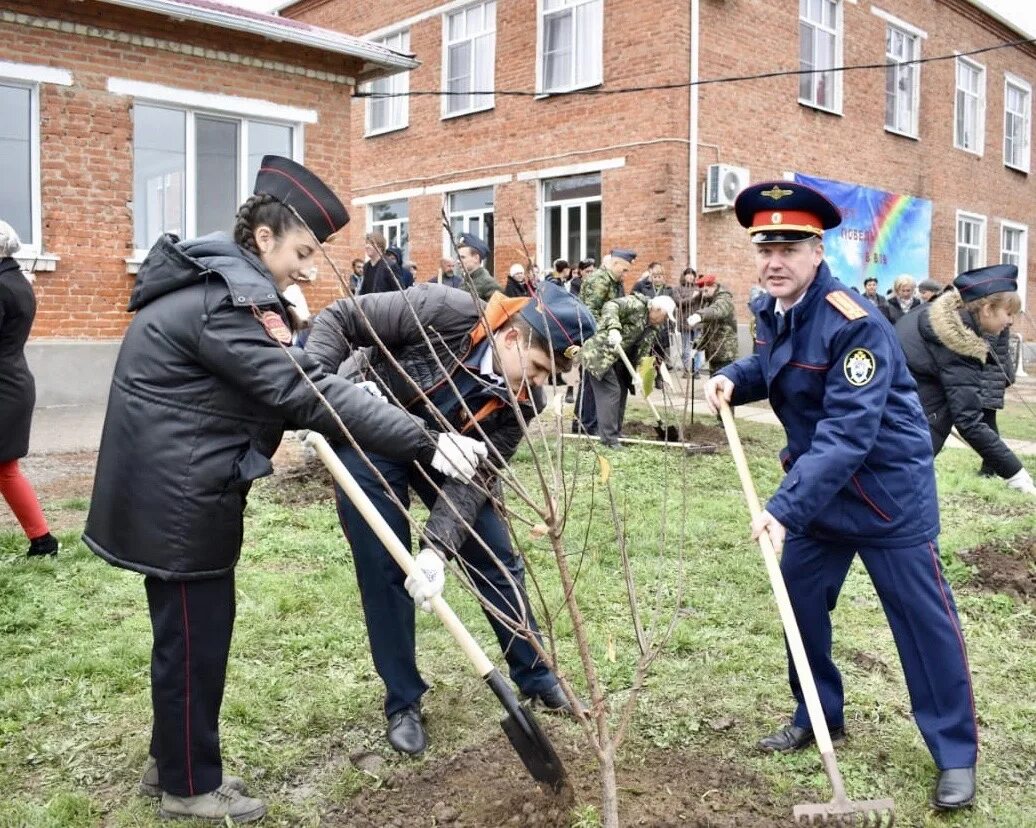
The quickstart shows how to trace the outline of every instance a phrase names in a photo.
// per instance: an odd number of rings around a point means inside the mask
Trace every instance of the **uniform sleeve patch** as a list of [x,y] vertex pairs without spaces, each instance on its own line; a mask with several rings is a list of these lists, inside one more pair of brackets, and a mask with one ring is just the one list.
[[262,314],[260,320],[268,335],[275,341],[287,345],[291,344],[292,338],[291,332],[280,315],[273,311],[267,311]]
[[863,308],[844,291],[837,291],[826,295],[826,300],[845,317],[851,321],[867,316],[867,311]]
[[843,372],[848,382],[855,387],[862,387],[869,383],[873,378],[876,372],[876,360],[871,351],[863,348],[854,348],[846,355],[843,365]]

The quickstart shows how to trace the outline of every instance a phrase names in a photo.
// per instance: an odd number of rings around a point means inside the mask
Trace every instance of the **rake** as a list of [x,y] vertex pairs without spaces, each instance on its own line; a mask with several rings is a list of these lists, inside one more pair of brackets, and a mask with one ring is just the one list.
[[[796,821],[820,824],[852,824],[893,825],[895,817],[894,802],[891,798],[854,801],[846,796],[843,780],[838,767],[829,731],[784,580],[778,564],[776,552],[767,533],[763,532],[758,539],[783,626],[788,646],[799,680],[823,766],[832,787],[833,798],[827,803],[805,803],[794,805],[793,812]],[[757,495],[729,405],[720,399],[720,414],[745,497],[753,520],[763,512]]]

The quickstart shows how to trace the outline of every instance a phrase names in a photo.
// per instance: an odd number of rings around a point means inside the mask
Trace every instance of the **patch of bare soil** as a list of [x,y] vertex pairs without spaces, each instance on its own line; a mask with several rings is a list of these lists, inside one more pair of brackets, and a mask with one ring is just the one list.
[[[586,804],[600,801],[595,762],[576,746],[554,743],[564,762],[575,792],[555,796],[545,792],[530,779],[504,736],[500,736],[409,772],[398,772],[384,781],[380,789],[363,791],[350,802],[325,813],[322,824],[344,828],[431,828],[438,825],[453,828],[567,828],[571,823],[573,802]],[[791,822],[791,801],[779,801],[766,792],[768,785],[748,771],[715,756],[693,755],[658,750],[628,762],[619,769],[620,820],[624,826],[696,826],[713,828],[785,826]]]
[[[85,520],[91,494],[97,457],[96,452],[77,452],[73,453],[52,453],[31,455],[19,461],[19,466],[33,485],[52,532],[58,533],[81,530]],[[3,507],[0,511],[0,529],[17,529],[18,524],[10,510]]]
[[960,558],[976,570],[970,584],[986,591],[1002,593],[1026,600],[1036,601],[1036,536],[1024,536],[1008,541],[999,541],[981,545],[958,553]]
[[[720,450],[726,447],[726,439],[722,428],[696,420],[694,424],[687,422],[683,427],[683,441],[689,443],[701,446],[710,446]],[[657,428],[656,424],[652,423],[627,420],[623,425],[623,437],[653,440],[658,439]]]
[[307,456],[297,439],[285,437],[273,458],[274,474],[256,481],[252,491],[262,497],[284,506],[309,505],[319,501],[333,500],[333,479],[323,464],[316,456]]

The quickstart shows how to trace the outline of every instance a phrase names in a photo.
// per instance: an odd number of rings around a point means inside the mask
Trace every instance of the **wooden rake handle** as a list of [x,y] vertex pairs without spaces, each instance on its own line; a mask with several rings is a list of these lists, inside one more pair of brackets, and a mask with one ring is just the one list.
[[[758,540],[795,668],[798,676],[816,741],[821,754],[833,754],[833,746],[814,680],[778,561],[777,553],[767,533],[763,531]],[[719,412],[745,497],[753,520],[759,516],[763,510],[757,495],[731,409],[727,402],[721,399]]]
[[[424,577],[411,555],[351,474],[334,452],[324,437],[317,432],[309,431],[302,440],[302,444],[313,449],[352,503],[361,514],[395,561],[407,576]],[[429,601],[434,612],[457,642],[483,680],[495,667],[476,641],[442,597],[437,595]]]

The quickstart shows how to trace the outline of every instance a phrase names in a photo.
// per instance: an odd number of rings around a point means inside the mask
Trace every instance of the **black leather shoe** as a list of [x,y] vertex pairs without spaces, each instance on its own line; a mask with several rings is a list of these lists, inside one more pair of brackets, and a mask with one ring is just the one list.
[[976,772],[974,767],[949,769],[940,772],[932,799],[932,805],[936,808],[942,810],[954,810],[968,807],[973,804],[976,792]]
[[424,752],[427,745],[427,736],[423,725],[420,705],[413,705],[390,716],[387,731],[387,738],[392,747],[399,752],[412,756],[417,756]]
[[[758,748],[765,752],[793,752],[804,748],[814,743],[815,739],[812,728],[804,728],[790,724],[775,733],[761,739],[758,743]],[[831,741],[836,744],[844,741],[845,735],[844,727],[830,728]]]
[[[533,708],[542,708],[545,712],[563,715],[576,715],[567,697],[559,684],[554,684],[551,688],[528,697]],[[586,705],[580,702],[580,716],[585,709]]]

